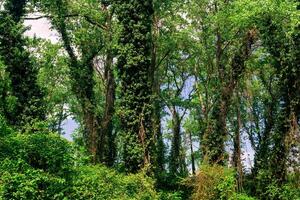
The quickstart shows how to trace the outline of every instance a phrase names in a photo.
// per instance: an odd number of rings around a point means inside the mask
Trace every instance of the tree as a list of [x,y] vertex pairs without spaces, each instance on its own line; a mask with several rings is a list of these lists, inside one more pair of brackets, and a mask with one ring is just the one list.
[[[115,149],[115,140],[114,138],[112,120],[114,112],[115,92],[115,83],[113,67],[114,50],[113,47],[114,38],[112,34],[113,30],[112,11],[108,9],[108,5],[97,2],[93,2],[87,10],[83,10],[74,5],[73,7],[67,2],[62,0],[58,0],[54,2],[42,1],[36,3],[36,7],[40,8],[43,12],[48,13],[52,23],[55,28],[61,35],[63,46],[69,57],[69,73],[72,91],[76,98],[78,104],[75,113],[84,130],[84,139],[90,152],[93,156],[93,163],[100,162],[112,166],[114,163],[116,154]],[[103,102],[99,95],[105,95]],[[95,8],[102,6],[101,12]],[[84,32],[89,32],[88,37]],[[99,92],[98,84],[101,84]],[[80,21],[73,20],[73,18],[77,19]],[[80,0],[79,3],[85,3]],[[104,57],[104,62],[101,61]]]
[[24,127],[27,123],[32,124],[37,121],[45,120],[45,112],[43,100],[44,94],[37,82],[38,67],[30,57],[29,51],[26,47],[27,41],[23,34],[26,29],[24,27],[21,20],[25,13],[26,0],[9,0],[4,5],[4,10],[1,11],[0,24],[0,53],[3,62],[6,67],[6,70],[11,81],[11,96],[14,100],[14,104],[13,109],[6,109],[4,112],[9,123],[19,129],[24,129]]
[[121,122],[121,126],[124,137],[124,145],[123,154],[126,170],[129,172],[135,172],[148,165],[152,162],[151,152],[153,151],[153,135],[151,130],[152,102],[152,84],[150,76],[151,62],[151,33],[153,22],[153,4],[152,0],[140,1],[136,0],[130,1],[121,1],[117,0],[114,3],[118,19],[122,27],[119,42],[120,47],[117,66],[121,85],[121,100],[119,113]]

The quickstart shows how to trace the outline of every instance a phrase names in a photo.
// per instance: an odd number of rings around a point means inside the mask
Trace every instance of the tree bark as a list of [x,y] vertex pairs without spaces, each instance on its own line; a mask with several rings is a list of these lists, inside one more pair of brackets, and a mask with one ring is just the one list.
[[237,91],[237,96],[238,102],[236,106],[237,106],[237,110],[236,111],[237,117],[236,130],[234,135],[234,139],[233,144],[234,142],[233,161],[233,166],[236,170],[237,171],[237,175],[238,191],[242,191],[243,185],[243,169],[241,155],[242,154],[241,149],[241,141],[240,134],[242,126],[241,116],[240,107],[240,98],[238,93]]
[[[208,162],[210,164],[217,164],[224,165],[225,157],[225,142],[227,135],[226,123],[227,113],[229,110],[231,103],[232,96],[237,83],[244,72],[245,68],[245,64],[246,60],[250,57],[251,53],[251,48],[255,41],[256,33],[254,29],[248,31],[241,46],[234,56],[232,60],[231,67],[231,74],[224,74],[224,70],[222,64],[217,62],[216,64],[219,65],[219,79],[221,82],[220,95],[215,105],[217,105],[213,108],[211,121],[205,132],[203,140],[204,162]],[[219,38],[217,41],[217,56],[216,61],[221,60],[222,59],[217,57],[222,54],[218,53],[219,45]]]

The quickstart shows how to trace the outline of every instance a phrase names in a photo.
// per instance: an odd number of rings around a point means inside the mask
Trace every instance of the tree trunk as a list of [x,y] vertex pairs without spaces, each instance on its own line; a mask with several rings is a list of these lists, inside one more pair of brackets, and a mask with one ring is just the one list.
[[123,155],[125,166],[127,172],[138,172],[141,168],[149,166],[152,161],[150,155],[154,148],[153,139],[153,133],[151,119],[153,110],[152,97],[153,93],[152,89],[151,64],[151,51],[152,39],[151,34],[153,22],[153,4],[152,0],[146,0],[142,1],[136,0],[115,0],[114,5],[117,16],[123,28],[119,38],[120,48],[117,66],[120,78],[121,90],[120,114],[121,126],[125,141],[124,142]]
[[178,114],[175,106],[172,106],[170,112],[171,110],[172,118],[172,132],[173,134],[171,146],[170,163],[170,173],[173,174],[178,174],[180,171],[180,161],[181,161],[180,157],[181,141],[181,137],[180,133],[181,131],[181,127],[180,118]]
[[113,121],[112,121],[114,113],[115,97],[115,91],[116,85],[114,77],[113,68],[113,56],[111,51],[107,52],[107,56],[105,64],[105,72],[106,88],[105,97],[106,95],[104,114],[102,118],[101,125],[101,130],[99,146],[99,154],[105,154],[100,156],[103,158],[103,162],[107,164],[109,166],[113,166],[116,155],[115,136],[113,132]]
[[231,67],[231,74],[224,74],[224,69],[221,62],[220,54],[218,49],[220,48],[219,39],[217,41],[217,63],[219,70],[219,79],[221,82],[220,95],[213,109],[212,113],[212,117],[204,135],[203,141],[204,161],[210,164],[216,164],[225,165],[225,143],[227,135],[226,123],[227,113],[229,110],[231,103],[232,96],[237,83],[243,74],[245,69],[245,63],[251,54],[251,48],[256,38],[256,30],[249,30],[246,35],[242,44],[238,51],[235,55],[232,60]]
[[195,159],[194,153],[193,146],[192,134],[190,130],[188,134],[189,134],[190,149],[191,153],[191,158],[192,170],[192,174],[194,175],[196,174]]
[[240,134],[242,126],[241,116],[240,109],[240,98],[238,93],[237,95],[238,101],[237,105],[237,109],[236,114],[237,112],[237,118],[236,131],[235,131],[233,143],[234,143],[233,160],[233,166],[236,170],[237,171],[237,175],[238,191],[242,191],[243,185],[242,187],[243,179],[243,169],[241,157],[241,141]]
[[156,40],[159,36],[158,19],[157,20],[155,13],[153,16],[153,29],[152,33],[153,37],[152,49],[151,56],[152,54],[151,63],[151,73],[150,71],[152,85],[153,99],[153,107],[152,125],[153,133],[155,137],[156,148],[155,149],[154,155],[155,159],[154,163],[154,167],[157,173],[157,174],[161,174],[164,170],[165,158],[164,152],[165,146],[164,147],[163,136],[161,130],[161,112],[162,106],[161,108],[160,93],[160,80],[159,67],[159,63],[157,63],[157,47]]

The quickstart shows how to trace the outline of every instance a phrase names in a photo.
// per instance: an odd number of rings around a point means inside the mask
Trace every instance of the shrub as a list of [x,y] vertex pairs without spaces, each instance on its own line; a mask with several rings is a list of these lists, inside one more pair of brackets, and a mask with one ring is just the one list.
[[199,172],[196,176],[193,184],[195,189],[194,188],[194,192],[192,196],[193,199],[202,200],[219,200],[228,199],[235,194],[235,186],[234,171],[229,169],[227,169],[221,166],[202,166],[200,171]]
[[66,190],[67,186],[65,179],[50,175],[41,170],[34,169],[22,160],[12,161],[14,160],[5,159],[0,166],[0,199],[18,200],[21,199],[27,200],[50,199],[62,199],[65,195]]
[[159,199],[154,189],[154,182],[149,178],[143,175],[144,174],[128,175],[120,174],[115,171],[102,166],[86,166],[78,168],[73,180],[72,191],[70,195],[70,199],[84,200],[89,199],[97,200],[108,199],[120,199],[124,200],[129,199],[148,200],[152,200]]
[[184,199],[182,197],[182,192],[174,191],[176,192],[162,191],[159,194],[159,199],[162,200],[180,200]]
[[253,197],[249,197],[247,194],[243,194],[235,193],[232,197],[231,196],[229,200],[257,200]]
[[63,199],[68,189],[67,179],[71,174],[72,165],[71,148],[67,141],[54,134],[33,134],[29,135],[11,134],[0,139],[0,199],[10,199],[8,200],[19,199],[31,200],[38,199]]
[[101,166],[84,166],[81,162],[73,162],[74,153],[70,144],[66,140],[55,134],[33,134],[29,135],[11,134],[0,139],[0,199],[7,200],[21,199],[28,200],[67,199],[85,200],[90,199],[96,200],[100,199],[145,200],[159,199],[154,189],[154,181],[143,174],[129,175],[121,174],[111,169]]
[[289,184],[286,184],[282,186],[278,186],[274,181],[267,186],[265,192],[260,194],[260,198],[272,200],[278,199],[279,200],[300,200],[300,190]]
[[4,137],[0,142],[0,161],[7,158],[14,160],[21,159],[31,166],[35,169],[40,169],[51,174],[63,176],[67,175],[72,165],[71,148],[70,144],[64,139],[62,139],[59,135],[55,134],[33,134],[29,135],[23,134],[14,134]]
[[0,113],[0,137],[6,136],[7,135],[11,133],[12,133],[12,129],[7,125],[6,121],[2,115]]

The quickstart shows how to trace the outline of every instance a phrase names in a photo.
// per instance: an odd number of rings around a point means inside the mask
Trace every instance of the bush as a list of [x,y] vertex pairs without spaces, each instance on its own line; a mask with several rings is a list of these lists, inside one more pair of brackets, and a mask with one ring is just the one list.
[[235,193],[232,197],[231,196],[229,200],[257,200],[253,197],[249,197],[247,194],[243,194]]
[[0,113],[0,137],[2,137],[12,133],[12,129],[8,127],[8,126],[5,119],[4,118]]
[[62,139],[59,135],[55,134],[33,134],[29,135],[14,134],[4,137],[0,142],[0,161],[6,158],[13,160],[22,159],[28,164],[35,169],[40,169],[48,173],[62,176],[66,176],[69,172],[72,165],[71,148],[70,144],[64,139]]
[[189,180],[190,184],[194,186],[194,191],[192,195],[192,199],[199,200],[254,200],[256,199],[245,194],[241,194],[236,192],[236,188],[235,171],[231,169],[220,166],[214,165],[216,166],[201,166],[200,170],[196,176]]
[[293,186],[289,184],[286,184],[282,186],[278,186],[274,181],[267,186],[265,192],[260,194],[260,198],[272,200],[300,200],[300,190],[298,187],[298,189]]
[[152,200],[159,199],[154,189],[154,183],[151,179],[147,177],[142,174],[131,175],[125,176],[127,175],[120,174],[115,171],[102,166],[84,166],[86,167],[81,167],[76,170],[77,171],[73,178],[72,193],[71,191],[70,199],[84,200],[89,199],[97,200],[108,199],[125,199]]
[[[56,134],[33,134],[29,135],[11,134],[0,139],[0,199],[7,200],[21,199],[28,200],[67,199],[86,200],[91,199],[95,200],[106,199],[118,199],[123,200],[130,199],[147,200],[158,199],[158,196],[154,189],[154,181],[141,173],[134,175],[127,175],[118,173],[115,171],[102,166],[77,166],[82,161],[77,162],[73,162],[74,153],[71,146],[67,141]],[[75,163],[77,167],[75,170]]]
[[65,195],[66,189],[68,185],[66,184],[66,180],[49,174],[41,170],[34,169],[22,160],[13,161],[6,158],[0,165],[0,199],[18,200],[21,199],[27,200],[50,199],[62,199]]
[[221,166],[202,166],[200,171],[199,172],[196,176],[193,184],[195,189],[194,188],[194,192],[192,196],[193,199],[202,200],[219,200],[228,199],[235,194],[235,186],[234,171],[223,167]]
[[160,192],[159,193],[159,199],[162,200],[180,200],[184,199],[182,197],[182,192],[177,192],[179,191],[174,192],[162,191]]
[[71,152],[71,147],[66,140],[55,134],[31,134],[33,135],[10,134],[0,139],[0,199],[23,199],[27,200],[36,199],[63,199],[63,197],[67,195],[68,185],[67,183],[68,179],[71,175],[72,163]]

